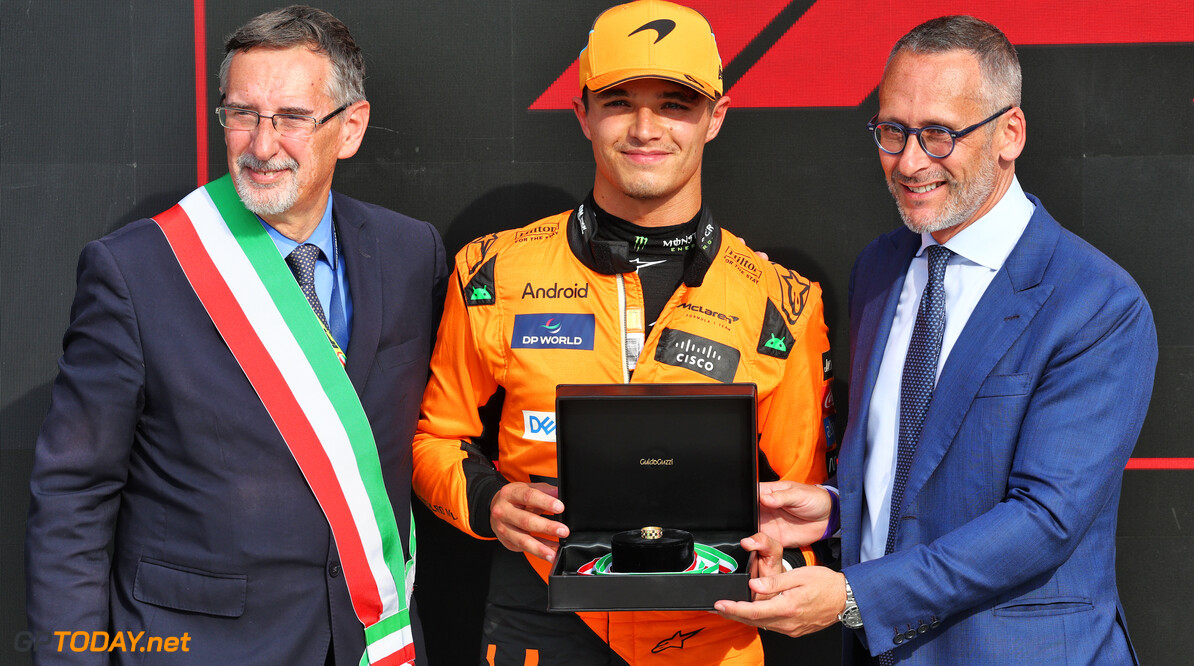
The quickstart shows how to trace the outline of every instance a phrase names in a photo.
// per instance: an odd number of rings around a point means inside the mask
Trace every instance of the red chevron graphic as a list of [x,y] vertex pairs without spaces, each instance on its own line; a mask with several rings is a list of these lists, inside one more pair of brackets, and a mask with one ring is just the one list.
[[[815,2],[729,90],[735,108],[820,107],[846,107],[859,105],[877,86],[889,49],[899,37],[924,20],[947,14],[970,14],[998,25],[1017,46],[1194,42],[1194,3],[1189,0],[1159,0],[1149,3],[1125,0],[1044,0],[1035,2],[983,0],[920,0],[884,7],[843,0],[822,0]],[[691,0],[686,3],[704,14],[715,28],[723,61],[727,65],[790,3],[780,0],[744,3],[709,0]],[[578,89],[576,61],[533,102],[530,110],[567,109]]]

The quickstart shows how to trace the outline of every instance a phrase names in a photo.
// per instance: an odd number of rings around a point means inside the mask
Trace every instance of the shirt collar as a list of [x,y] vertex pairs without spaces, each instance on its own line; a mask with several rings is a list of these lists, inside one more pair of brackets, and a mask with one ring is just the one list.
[[[332,221],[332,194],[329,190],[328,200],[319,223],[311,235],[305,242],[319,247],[323,254],[323,258],[336,270],[338,260],[334,237],[334,225]],[[258,216],[259,221],[272,239],[283,257],[287,257],[300,243],[286,237]]]
[[[944,245],[956,254],[969,261],[995,271],[999,270],[1021,236],[1035,210],[1035,206],[1025,195],[1014,175],[1013,180],[1001,199],[990,211],[947,241]],[[920,257],[928,246],[938,244],[930,233],[922,233],[921,246],[916,255]]]

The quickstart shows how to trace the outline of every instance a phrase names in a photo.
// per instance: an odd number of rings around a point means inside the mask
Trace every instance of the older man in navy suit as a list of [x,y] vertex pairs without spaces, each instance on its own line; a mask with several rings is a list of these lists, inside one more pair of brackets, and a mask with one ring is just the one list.
[[1053,220],[1039,200],[1022,192],[1013,167],[1026,142],[1026,120],[1020,105],[1020,68],[1014,49],[998,28],[968,16],[930,20],[903,37],[891,52],[879,90],[880,111],[870,124],[884,172],[906,227],[876,239],[859,256],[850,279],[851,421],[843,438],[835,489],[784,483],[762,488],[763,531],[746,544],[770,554],[778,542],[806,543],[835,532],[839,514],[843,571],[808,567],[751,581],[759,597],[754,603],[718,602],[721,613],[796,636],[842,621],[845,663],[972,664],[1120,664],[1136,662],[1115,583],[1115,533],[1122,474],[1145,417],[1158,353],[1152,314],[1139,288],[1119,266]]
[[447,274],[442,241],[433,226],[331,191],[335,163],[356,153],[368,124],[363,57],[345,26],[328,13],[306,6],[261,14],[229,37],[220,78],[229,175],[207,185],[157,217],[135,222],[84,248],[78,270],[78,287],[50,411],[36,445],[27,544],[29,629],[59,636],[37,651],[39,661],[315,664],[412,663],[422,640],[409,602],[414,573],[410,447]]

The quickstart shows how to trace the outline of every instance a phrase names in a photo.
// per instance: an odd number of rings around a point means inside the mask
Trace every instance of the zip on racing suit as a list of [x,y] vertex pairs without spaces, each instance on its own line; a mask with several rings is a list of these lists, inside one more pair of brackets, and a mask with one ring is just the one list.
[[[702,210],[682,280],[644,341],[643,292],[625,242],[595,241],[597,217],[583,204],[573,211],[546,218],[526,227],[483,236],[461,249],[455,260],[456,289],[449,288],[413,448],[415,493],[433,512],[475,538],[493,538],[488,507],[504,483],[555,481],[554,404],[557,383],[753,382],[757,385],[761,459],[778,478],[816,484],[826,478],[827,448],[834,446],[829,348],[819,285],[756,255],[731,234],[717,227],[707,209]],[[762,664],[763,654],[756,630],[705,611],[575,613],[622,658],[632,664]],[[545,612],[546,584],[551,564],[537,557],[503,551],[495,553],[485,627],[489,663],[514,663],[580,663],[577,645],[594,639],[592,635],[561,638],[558,631],[539,630],[525,618],[560,616]],[[500,387],[506,391],[497,432],[498,467],[472,441],[483,433],[478,411]],[[565,634],[590,634],[567,613],[572,624]],[[503,614],[509,608],[527,612],[517,619]],[[802,564],[816,561],[807,549]]]

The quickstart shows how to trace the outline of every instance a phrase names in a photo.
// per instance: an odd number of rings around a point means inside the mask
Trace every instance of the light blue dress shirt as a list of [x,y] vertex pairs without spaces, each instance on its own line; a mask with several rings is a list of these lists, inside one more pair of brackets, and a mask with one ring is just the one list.
[[[871,399],[866,429],[867,448],[864,464],[864,488],[866,500],[861,539],[861,562],[883,557],[889,528],[891,496],[897,458],[900,384],[905,360],[922,294],[928,279],[926,247],[938,243],[926,232],[921,239],[921,247],[911,262],[903,285]],[[955,254],[948,260],[944,281],[946,304],[946,322],[937,371],[938,378],[953,347],[980,299],[1020,238],[1035,209],[1014,177],[1010,187],[997,204],[986,214],[948,240],[944,245]]]
[[[351,334],[352,308],[351,296],[348,287],[341,247],[336,236],[332,215],[332,193],[329,192],[328,201],[318,226],[305,242],[316,245],[323,252],[316,264],[314,278],[317,297],[328,319],[329,328],[342,350],[347,351],[349,338]],[[274,242],[284,259],[300,244],[283,235],[259,217],[257,217]]]

